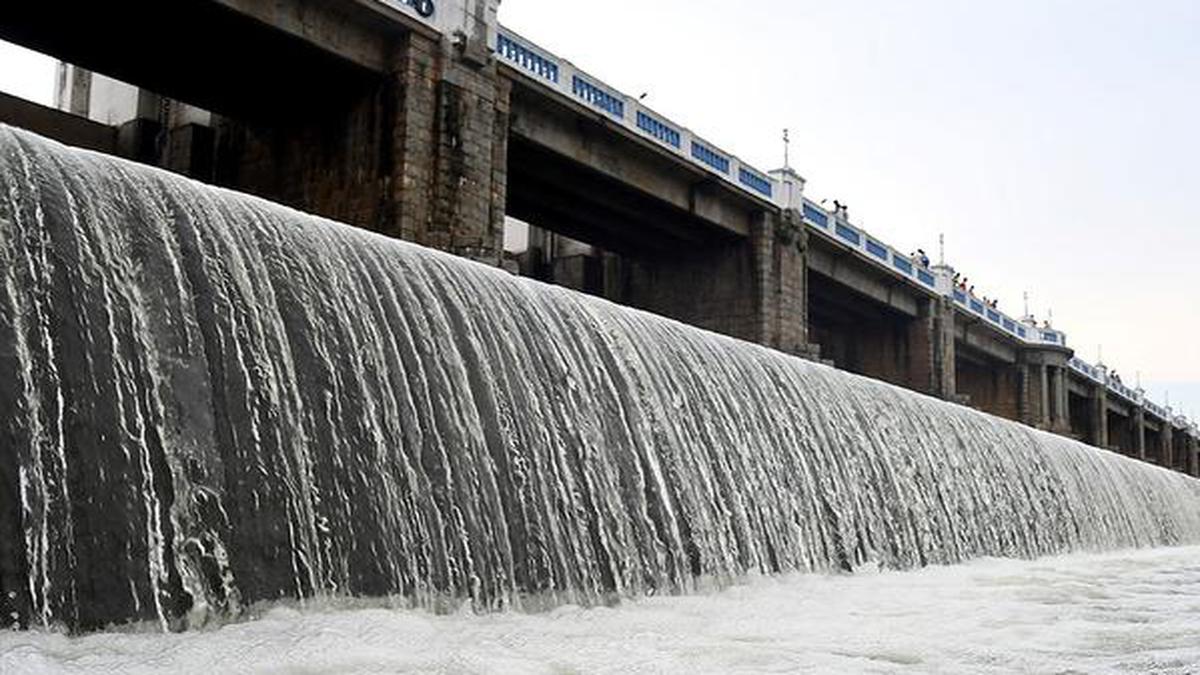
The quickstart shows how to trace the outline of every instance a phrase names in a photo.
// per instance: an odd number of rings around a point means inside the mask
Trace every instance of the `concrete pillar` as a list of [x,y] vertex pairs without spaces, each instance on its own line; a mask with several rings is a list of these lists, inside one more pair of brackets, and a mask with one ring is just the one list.
[[993,392],[992,405],[985,409],[1001,417],[1016,421],[1022,420],[1022,406],[1027,404],[1027,389],[1028,379],[1026,369],[1018,365],[1002,365],[997,370],[993,379]]
[[383,229],[398,237],[495,265],[501,260],[505,209],[509,99],[509,82],[498,76],[495,62],[483,66],[457,58],[450,43],[413,32],[403,37],[394,54],[391,90],[398,99],[390,137],[393,145],[390,186],[384,198],[391,198]]
[[1093,406],[1091,439],[1096,447],[1109,448],[1108,418],[1107,387],[1102,384],[1098,384],[1093,387],[1092,402]]
[[1134,451],[1139,459],[1143,461],[1147,460],[1146,432],[1145,409],[1140,406],[1136,408],[1133,421]]
[[1066,434],[1070,434],[1070,422],[1067,371],[1064,364],[1069,356],[1067,352],[1057,349],[1028,349],[1021,352],[1017,368],[1019,377],[1018,390],[1020,421],[1040,429]]
[[792,354],[810,355],[807,324],[807,262],[808,232],[799,211],[786,209],[780,215],[764,214],[754,233],[755,270],[758,280],[756,292],[760,326],[758,330],[761,344]]
[[498,74],[496,63],[466,62],[449,41],[412,31],[395,35],[389,55],[389,70],[375,83],[326,102],[320,110],[296,110],[295,115],[269,125],[251,124],[227,118],[215,119],[217,139],[215,182],[326,217],[498,266],[502,259],[507,177],[507,150],[510,82]]
[[1187,438],[1187,452],[1190,459],[1189,468],[1190,475],[1200,478],[1200,443],[1196,437],[1189,434]]
[[1164,422],[1162,432],[1159,437],[1160,443],[1159,452],[1163,467],[1174,468],[1175,464],[1174,439],[1173,435],[1174,433],[1173,425],[1169,420]]
[[1058,410],[1059,415],[1058,419],[1057,432],[1067,435],[1072,435],[1071,423],[1070,384],[1071,371],[1069,367],[1061,367],[1060,373],[1058,392],[1060,403]]
[[941,297],[933,304],[934,314],[933,331],[934,335],[933,368],[934,376],[931,394],[945,400],[952,401],[957,399],[956,366],[955,311],[953,303],[949,298]]
[[1043,369],[1040,365],[1030,366],[1019,362],[1016,368],[1017,404],[1016,408],[1017,418],[1026,425],[1038,428],[1045,428],[1043,421],[1043,409],[1041,405],[1041,394],[1044,390],[1041,376]]
[[882,359],[893,359],[901,362],[890,364],[882,364],[876,368],[882,372],[895,371],[903,375],[898,378],[882,378],[897,381],[914,390],[946,400],[953,400],[956,392],[955,369],[954,308],[943,298],[933,298],[921,302],[918,317],[907,324],[904,337],[907,348],[885,352],[882,348],[874,349]]
[[1036,366],[1036,372],[1039,380],[1038,423],[1039,428],[1048,429],[1052,425],[1051,407],[1052,369],[1043,363]]

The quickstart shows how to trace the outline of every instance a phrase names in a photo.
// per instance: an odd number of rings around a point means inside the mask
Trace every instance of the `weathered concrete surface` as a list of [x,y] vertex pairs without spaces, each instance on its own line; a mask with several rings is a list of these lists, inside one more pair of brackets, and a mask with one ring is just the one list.
[[[382,27],[376,15],[355,3],[296,0],[217,2],[213,0],[174,0],[169,4],[140,0],[116,3],[72,2],[64,0],[7,3],[0,21],[0,37],[163,95],[234,117],[269,123],[284,115],[337,102],[378,76],[383,70],[356,62],[356,55],[372,49],[378,52],[370,66],[386,62],[387,54],[378,35]],[[310,32],[308,39],[259,21],[230,7],[235,4],[245,10],[268,11],[279,17],[300,13]],[[339,53],[337,49],[350,45],[355,49]],[[326,35],[329,39],[316,40],[317,33]]]
[[1146,418],[1144,408],[1138,407],[1135,412],[1133,423],[1134,427],[1133,432],[1133,446],[1130,453],[1144,461],[1147,459],[1146,430]]
[[26,129],[69,145],[112,154],[117,151],[117,132],[115,128],[94,122],[78,116],[34,103],[0,92],[0,122]]
[[[638,229],[666,230],[666,236],[685,241],[711,241],[714,234],[749,237],[761,211],[779,212],[773,204],[731,189],[691,164],[633,134],[595,110],[530,85],[521,76],[501,67],[513,81],[511,101],[512,171],[512,216],[531,221],[528,201],[540,201],[533,192],[604,202],[625,216],[622,224],[598,222],[565,223],[589,231],[591,241],[600,235],[606,248],[628,252],[642,248]],[[563,214],[573,220],[586,217]],[[586,194],[575,194],[581,187]]]
[[1109,448],[1108,419],[1108,393],[1106,387],[1094,384],[1090,400],[1092,408],[1092,426],[1089,437],[1092,443],[1098,447]]
[[[287,2],[264,2],[260,0],[212,0],[231,11],[297,38],[313,46],[376,72],[388,72],[390,64],[391,40],[400,30],[384,23],[383,19],[373,12],[365,11],[364,2],[330,2],[326,0],[291,0]],[[417,22],[407,22],[405,27],[411,30],[426,30]]]
[[808,254],[810,277],[809,333],[812,341],[820,347],[821,358],[845,369],[949,400],[955,400],[956,323],[953,308],[943,298],[905,283],[889,273],[855,255],[840,244],[823,237],[812,236]]
[[811,271],[890,311],[915,319],[921,315],[922,302],[932,296],[922,292],[892,275],[870,264],[843,247],[822,237],[813,236],[809,250],[808,263]]
[[808,355],[809,347],[806,327],[807,273],[805,265],[806,236],[797,213],[785,212],[781,215],[763,212],[754,224],[749,237],[735,243],[697,247],[663,257],[641,256],[627,259],[621,285],[619,301],[718,332],[768,346],[793,354]]
[[216,182],[264,196],[307,210],[387,234],[496,264],[503,235],[507,128],[507,84],[495,76],[495,67],[472,68],[456,63],[446,43],[415,32],[397,38],[386,78],[316,115],[294,115],[268,127],[226,117],[218,123],[219,144]]
[[1188,456],[1191,463],[1188,472],[1197,478],[1200,478],[1200,444],[1194,436],[1187,436]]

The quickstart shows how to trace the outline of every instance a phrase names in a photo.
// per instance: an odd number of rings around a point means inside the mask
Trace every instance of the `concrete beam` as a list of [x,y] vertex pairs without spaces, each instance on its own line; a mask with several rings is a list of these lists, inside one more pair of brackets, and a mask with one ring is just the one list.
[[633,191],[661,202],[708,225],[740,237],[749,237],[756,218],[764,211],[779,211],[773,203],[755,198],[730,188],[697,167],[635,135],[598,112],[556,94],[537,89],[526,83],[522,75],[513,77],[511,132],[515,139],[540,147],[608,179],[623,184]]
[[386,72],[390,65],[389,51],[392,40],[405,30],[432,31],[418,22],[397,14],[398,19],[387,21],[369,8],[363,0],[348,2],[330,2],[326,0],[293,0],[265,2],[261,0],[211,0],[216,3],[247,18],[283,32],[348,61],[380,73]]
[[1014,340],[1008,339],[985,324],[961,312],[957,312],[955,319],[955,336],[959,348],[973,350],[990,358],[1006,364],[1015,365],[1020,357],[1020,349]]
[[676,254],[683,255],[695,247],[734,246],[738,237],[671,205],[644,193],[623,182],[597,172],[519,137],[511,137],[508,150],[508,215],[551,231],[630,257]]
[[1115,396],[1109,396],[1107,399],[1108,411],[1122,417],[1132,417],[1137,406],[1125,400]]
[[116,151],[117,139],[117,130],[113,127],[97,123],[90,120],[8,95],[0,92],[0,122],[32,131],[69,145],[111,154]]
[[1072,374],[1068,381],[1068,393],[1084,398],[1090,397],[1092,388],[1095,384],[1091,381]]
[[[401,28],[396,24],[380,28],[381,18],[355,3],[303,0],[172,0],[168,11],[159,3],[141,1],[106,3],[42,0],[7,4],[0,16],[0,37],[86,69],[207,110],[263,124],[277,125],[327,112],[328,103],[371,90],[388,64],[384,42]],[[263,20],[280,20],[282,27],[270,25]]]
[[808,253],[808,268],[811,273],[819,274],[856,293],[888,309],[914,319],[921,316],[922,303],[927,302],[927,296],[914,290],[908,285],[849,252],[816,236],[811,236]]

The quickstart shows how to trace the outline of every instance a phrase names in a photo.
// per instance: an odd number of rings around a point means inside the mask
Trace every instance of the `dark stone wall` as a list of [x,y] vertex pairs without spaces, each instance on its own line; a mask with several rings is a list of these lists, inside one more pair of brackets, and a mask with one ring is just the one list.
[[618,301],[706,329],[794,354],[808,354],[806,235],[794,213],[780,215],[763,213],[754,222],[750,236],[745,239],[680,250],[670,255],[646,256],[626,260]]
[[1011,365],[997,364],[983,364],[970,359],[958,359],[956,370],[956,385],[958,393],[964,396],[971,406],[1006,419],[1020,421],[1022,416],[1021,401],[1022,373],[1020,369]]
[[311,110],[297,110],[295,115],[261,124],[222,118],[218,123],[215,182],[317,214],[389,235],[498,265],[503,237],[509,83],[498,75],[495,64],[471,64],[457,57],[450,44],[414,32],[397,38],[390,71],[372,85]]

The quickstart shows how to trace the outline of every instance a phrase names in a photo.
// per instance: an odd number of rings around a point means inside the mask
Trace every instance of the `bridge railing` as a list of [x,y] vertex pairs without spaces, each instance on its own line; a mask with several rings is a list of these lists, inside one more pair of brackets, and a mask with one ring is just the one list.
[[[767,200],[782,208],[791,207],[783,182],[769,172],[760,170],[644,105],[637,98],[628,96],[512,31],[500,26],[496,33],[494,45],[497,56],[531,80],[593,110],[599,115],[715,177],[731,187],[755,198]],[[812,231],[852,251],[866,261],[922,291],[951,298],[956,306],[1024,344],[1067,347],[1067,339],[1063,332],[1027,324],[987,305],[980,298],[954,287],[944,272],[927,267],[806,197],[802,202],[802,217]],[[1139,405],[1142,397],[1123,385],[1110,381],[1104,372],[1076,358],[1071,364],[1072,369]]]
[[538,83],[594,110],[602,116],[681,158],[734,188],[756,198],[776,202],[779,197],[780,182],[767,172],[758,169],[644,105],[635,97],[628,96],[575,66],[570,61],[554,55],[512,31],[501,27],[497,32],[495,51],[500,58]]
[[1116,394],[1121,397],[1132,403],[1140,405],[1144,404],[1144,396],[1133,389],[1122,383],[1109,378],[1108,387],[1110,392]]
[[884,243],[836,214],[828,211],[809,199],[803,199],[802,214],[806,223],[815,230],[843,246],[851,249],[875,265],[918,286],[927,292],[940,294],[938,276],[934,270],[922,265],[911,257]]
[[1022,320],[1016,319],[988,304],[982,299],[960,288],[953,288],[951,295],[955,304],[969,314],[976,316],[1001,331],[1027,344],[1066,347],[1066,335],[1061,331],[1037,326]]
[[1099,368],[1088,363],[1076,357],[1070,360],[1070,366],[1072,370],[1098,384],[1106,384],[1106,376]]
[[1190,429],[1196,426],[1187,416],[1175,415],[1171,407],[1158,404],[1152,400],[1140,389],[1134,389],[1114,379],[1102,368],[1091,364],[1080,358],[1076,357],[1071,359],[1070,366],[1072,370],[1095,383],[1106,387],[1109,392],[1143,408],[1146,412],[1181,429]]
[[[786,208],[787,197],[779,179],[750,165],[684,127],[668,119],[573,65],[570,61],[554,55],[514,32],[502,27],[498,30],[495,47],[499,57],[536,82],[593,109],[602,116],[718,178],[736,189]],[[803,218],[812,230],[851,250],[865,260],[927,293],[950,295],[953,286],[938,273],[811,200],[805,199],[802,208]],[[976,314],[995,328],[1027,344],[1066,346],[1066,340],[1061,332],[1030,326],[983,304],[979,299],[954,291],[954,301],[969,313]]]

